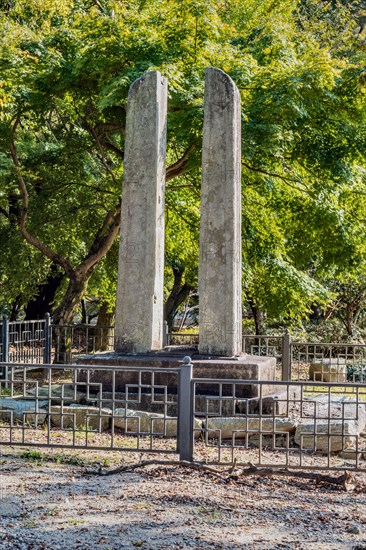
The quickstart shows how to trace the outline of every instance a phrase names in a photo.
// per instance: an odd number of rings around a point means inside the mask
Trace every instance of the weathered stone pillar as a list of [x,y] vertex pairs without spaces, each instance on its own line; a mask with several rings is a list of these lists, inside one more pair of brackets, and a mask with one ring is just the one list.
[[199,291],[199,351],[203,354],[226,356],[240,355],[242,348],[242,331],[241,238],[241,121],[239,92],[232,80],[221,70],[211,68],[206,70],[205,77],[204,123],[202,161],[201,217],[200,228]]
[[115,351],[141,353],[162,348],[163,328],[163,286],[164,264],[164,197],[166,141],[167,93],[167,81],[158,71],[150,71],[134,82],[129,90],[126,127],[124,180],[122,198],[121,227],[115,332]]

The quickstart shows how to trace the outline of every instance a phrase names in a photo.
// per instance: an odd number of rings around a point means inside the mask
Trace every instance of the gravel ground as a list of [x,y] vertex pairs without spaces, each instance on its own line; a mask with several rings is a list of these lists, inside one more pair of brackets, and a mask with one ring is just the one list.
[[[32,459],[20,457],[17,452],[2,453],[0,475],[0,549],[102,549],[169,549],[184,548],[207,549],[270,549],[285,548],[308,549],[343,549],[366,550],[366,477],[362,475],[353,476],[353,482],[348,491],[339,487],[310,480],[252,476],[244,478],[242,486],[233,481],[226,483],[205,473],[174,466],[150,466],[137,470],[105,477],[88,474],[94,458],[82,459],[82,467],[46,461],[37,454]],[[70,453],[63,458],[74,463],[78,460]],[[127,459],[135,463],[141,458],[133,454]]]

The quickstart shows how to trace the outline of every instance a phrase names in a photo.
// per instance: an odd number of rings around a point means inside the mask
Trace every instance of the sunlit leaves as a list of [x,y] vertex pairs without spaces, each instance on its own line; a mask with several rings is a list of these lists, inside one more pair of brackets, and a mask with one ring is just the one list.
[[[227,71],[239,87],[242,100],[243,200],[243,249],[245,290],[268,313],[281,319],[305,316],[312,302],[330,298],[321,282],[350,270],[363,269],[365,216],[365,163],[366,139],[365,46],[359,28],[359,3],[286,0],[278,3],[271,0],[150,0],[113,1],[15,0],[1,15],[0,40],[0,161],[2,224],[8,226],[9,199],[13,210],[20,206],[19,192],[9,154],[9,137],[17,120],[15,141],[31,198],[27,222],[29,230],[68,258],[74,267],[82,259],[100,229],[106,214],[118,205],[123,179],[123,159],[127,95],[130,84],[146,70],[158,69],[169,79],[168,164],[173,164],[189,149],[189,159],[179,177],[168,182],[166,201],[167,234],[166,266],[181,265],[189,282],[195,284],[197,276],[201,142],[203,119],[204,67],[215,66]],[[93,294],[112,301],[116,270],[116,250],[102,260],[90,283]]]

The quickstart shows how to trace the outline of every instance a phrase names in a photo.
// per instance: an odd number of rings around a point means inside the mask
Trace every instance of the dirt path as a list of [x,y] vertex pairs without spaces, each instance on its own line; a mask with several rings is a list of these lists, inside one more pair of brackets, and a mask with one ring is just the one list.
[[366,476],[356,476],[353,490],[347,492],[337,487],[303,480],[249,477],[241,487],[233,483],[226,484],[201,473],[174,467],[151,466],[143,470],[106,477],[88,475],[85,466],[73,466],[43,461],[35,462],[13,455],[1,456],[0,485],[1,492],[0,509],[0,549],[102,549],[167,549],[184,548],[207,549],[273,549],[282,548],[366,550]]

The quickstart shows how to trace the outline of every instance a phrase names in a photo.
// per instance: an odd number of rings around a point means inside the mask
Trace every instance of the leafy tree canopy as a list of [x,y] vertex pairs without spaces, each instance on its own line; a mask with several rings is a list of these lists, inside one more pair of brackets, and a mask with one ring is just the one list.
[[[173,287],[174,268],[184,274],[180,284],[196,286],[201,142],[203,115],[203,68],[214,65],[229,73],[239,87],[242,99],[243,230],[244,290],[249,303],[278,319],[299,319],[307,314],[312,304],[332,302],[335,291],[329,281],[356,272],[361,281],[364,272],[365,150],[366,34],[362,2],[320,2],[313,0],[241,0],[213,1],[191,0],[111,1],[11,0],[1,3],[0,51],[0,224],[2,257],[0,279],[4,303],[12,303],[20,294],[23,305],[35,295],[53,263],[66,277],[55,299],[56,316],[61,322],[70,320],[86,292],[112,304],[116,277],[116,250],[123,169],[124,136],[127,93],[132,82],[147,70],[159,69],[169,80],[167,195],[167,295]],[[14,267],[15,253],[21,268]]]

